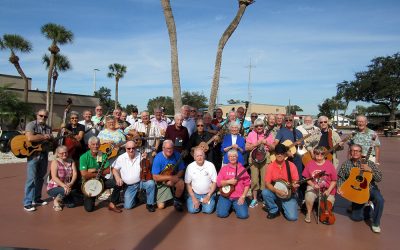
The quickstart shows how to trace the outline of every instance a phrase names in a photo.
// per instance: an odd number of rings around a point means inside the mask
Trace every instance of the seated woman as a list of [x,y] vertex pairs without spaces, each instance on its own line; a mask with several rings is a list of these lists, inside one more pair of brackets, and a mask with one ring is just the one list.
[[224,154],[223,159],[223,163],[228,165],[229,161],[227,153],[230,149],[234,149],[238,152],[238,157],[237,161],[243,165],[244,165],[244,159],[243,155],[242,155],[245,149],[245,140],[239,133],[239,124],[236,122],[231,122],[229,125],[229,129],[230,133],[225,135],[221,146],[221,152]]
[[77,172],[75,164],[73,160],[68,157],[68,152],[66,146],[59,146],[56,150],[56,159],[52,161],[50,169],[51,178],[47,186],[47,191],[49,195],[54,198],[54,203],[53,207],[55,211],[61,211],[63,201],[68,202],[68,207],[73,207],[73,200],[71,196],[72,187],[77,178]]
[[320,191],[322,195],[326,196],[328,201],[333,205],[335,201],[337,174],[334,165],[329,161],[325,160],[326,147],[321,146],[317,146],[313,151],[315,159],[309,162],[304,169],[302,174],[305,178],[309,178],[314,176],[321,171],[325,171],[325,175],[319,178],[307,181],[307,187],[305,195],[305,199],[306,203],[307,211],[305,218],[305,222],[310,223],[311,221],[311,214],[313,206],[315,200],[318,196]]
[[227,198],[220,195],[217,205],[216,212],[218,217],[223,218],[228,217],[230,212],[231,208],[236,212],[236,216],[241,219],[246,219],[249,215],[248,211],[248,207],[245,201],[245,198],[250,187],[250,177],[245,169],[242,164],[238,162],[238,153],[236,149],[232,149],[227,152],[229,163],[222,167],[217,177],[217,187],[223,187],[229,185],[234,185],[234,191]]

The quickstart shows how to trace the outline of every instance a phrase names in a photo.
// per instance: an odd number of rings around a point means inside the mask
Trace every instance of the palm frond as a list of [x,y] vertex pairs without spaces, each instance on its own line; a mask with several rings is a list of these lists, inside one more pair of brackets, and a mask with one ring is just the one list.
[[27,53],[31,51],[32,49],[32,44],[27,40],[21,36],[16,34],[4,34],[3,36],[2,47],[10,49],[12,52],[17,51],[24,52],[22,53]]
[[74,36],[72,32],[72,31],[66,29],[64,26],[52,23],[47,23],[41,27],[41,33],[47,38],[53,41],[53,43],[57,44],[61,44],[72,43]]

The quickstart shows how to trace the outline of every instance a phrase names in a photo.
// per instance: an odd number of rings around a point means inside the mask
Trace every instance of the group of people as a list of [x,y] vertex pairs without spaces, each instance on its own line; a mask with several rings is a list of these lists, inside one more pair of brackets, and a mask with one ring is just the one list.
[[[379,233],[384,200],[376,184],[382,180],[382,173],[380,169],[380,143],[376,133],[368,128],[366,116],[357,116],[357,131],[343,139],[330,127],[328,118],[324,116],[319,117],[315,126],[312,116],[303,117],[304,123],[296,127],[294,117],[290,115],[266,115],[263,120],[255,113],[251,113],[251,122],[245,119],[245,110],[242,106],[235,111],[230,111],[224,119],[222,109],[217,109],[214,115],[199,112],[194,108],[184,104],[172,121],[167,118],[162,109],[155,109],[152,119],[146,110],[139,115],[135,108],[130,116],[116,108],[112,115],[104,115],[101,105],[95,108],[95,116],[89,109],[83,112],[81,122],[78,113],[71,111],[69,123],[61,129],[65,141],[55,149],[56,159],[51,162],[47,192],[54,200],[53,205],[54,211],[60,211],[65,207],[75,207],[82,200],[84,209],[89,212],[94,211],[97,195],[92,195],[97,188],[110,191],[108,210],[121,213],[120,202],[125,210],[133,208],[140,202],[146,203],[147,211],[152,212],[172,204],[177,211],[183,211],[186,206],[188,213],[213,213],[222,218],[227,217],[233,211],[239,219],[249,218],[249,208],[262,204],[268,219],[273,219],[282,213],[288,221],[298,220],[298,208],[304,207],[304,221],[310,224],[315,200],[323,197],[333,205],[343,183],[347,181],[353,167],[373,174],[369,185],[370,191],[367,206],[353,202],[349,210],[352,219],[358,221],[370,218],[372,231]],[[44,146],[42,151],[33,153],[28,159],[24,203],[24,210],[35,211],[37,206],[48,204],[40,197],[48,164],[48,149]],[[27,124],[25,134],[28,142],[44,144],[52,139],[52,129],[45,124],[49,113],[45,110],[39,110],[34,121]],[[339,165],[337,151],[344,149],[347,140],[349,145],[348,160]],[[88,182],[95,179],[95,185]]]

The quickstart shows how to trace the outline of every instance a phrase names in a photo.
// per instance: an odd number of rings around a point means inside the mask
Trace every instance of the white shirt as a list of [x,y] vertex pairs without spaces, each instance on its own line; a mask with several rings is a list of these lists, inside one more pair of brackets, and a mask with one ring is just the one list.
[[[150,124],[148,125],[146,125],[142,122],[137,122],[133,125],[131,125],[124,130],[125,135],[126,134],[131,130],[133,129],[137,131],[138,132],[143,132],[148,137],[161,137],[161,133],[160,133],[159,129],[155,123],[150,122]],[[156,141],[155,139],[148,139],[147,141],[148,145],[144,145],[142,146],[146,146],[145,151],[148,153],[152,152],[152,147],[155,147]],[[147,134],[148,130],[147,127],[150,126],[149,134]]]
[[196,123],[194,119],[190,117],[188,119],[184,119],[182,123],[182,126],[186,127],[188,131],[189,136],[189,138],[194,131],[195,131],[196,127]]
[[206,194],[210,191],[211,185],[214,181],[215,184],[217,177],[217,173],[214,164],[206,160],[203,165],[204,166],[199,166],[195,161],[188,165],[185,175],[185,183],[190,184],[191,184],[193,191],[197,194]]
[[232,141],[232,145],[236,144],[237,139],[237,135],[235,135],[231,134]]
[[118,170],[120,170],[120,175],[122,179],[125,184],[130,185],[140,182],[140,155],[137,151],[134,159],[130,159],[128,153],[126,152],[121,155],[113,162],[112,167]]

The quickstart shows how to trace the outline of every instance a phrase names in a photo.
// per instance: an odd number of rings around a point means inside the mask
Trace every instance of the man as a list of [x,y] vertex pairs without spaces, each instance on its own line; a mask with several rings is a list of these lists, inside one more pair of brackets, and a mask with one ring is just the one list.
[[166,109],[163,107],[161,107],[161,112],[162,112],[161,114],[162,120],[165,120],[169,126],[172,122],[172,120],[166,116]]
[[131,125],[131,123],[127,121],[127,114],[128,116],[127,112],[123,111],[122,110],[120,120],[122,121],[123,127],[124,128],[125,128]]
[[267,130],[271,130],[271,132],[274,138],[275,138],[279,129],[275,126],[276,124],[276,119],[275,115],[271,114],[268,114],[270,115],[267,115],[267,123],[266,128]]
[[252,112],[250,116],[251,120],[251,122],[250,131],[254,130],[254,123],[257,118],[258,118],[258,114],[254,112]]
[[258,204],[257,198],[259,190],[264,190],[265,186],[264,180],[266,167],[270,162],[269,151],[272,151],[274,148],[274,138],[271,132],[273,130],[264,130],[264,123],[262,119],[256,119],[254,123],[254,130],[249,133],[246,139],[246,144],[245,149],[250,152],[256,149],[255,153],[262,156],[263,152],[265,159],[261,162],[257,162],[254,160],[261,160],[257,159],[253,160],[251,153],[249,159],[249,163],[251,166],[251,184],[252,196],[253,198],[250,204],[250,207],[253,208]]
[[116,182],[116,185],[122,188],[125,186],[124,199],[124,209],[130,209],[134,207],[136,203],[135,200],[137,192],[141,189],[145,189],[147,198],[146,207],[149,212],[154,212],[155,210],[154,204],[155,194],[155,184],[154,180],[141,180],[140,176],[141,172],[141,160],[147,156],[146,152],[141,155],[136,152],[136,144],[132,141],[128,141],[125,146],[126,152],[118,157],[114,162],[112,171]]
[[122,130],[123,132],[126,127],[124,126],[126,125],[124,121],[121,118],[122,114],[122,110],[119,108],[117,108],[113,110],[113,115],[115,122],[115,126],[116,128],[121,130],[121,132]]
[[317,142],[319,138],[318,134],[317,134],[320,129],[313,124],[313,120],[311,116],[305,116],[304,118],[304,122],[303,124],[296,127],[296,129],[300,131],[302,133],[303,137],[310,135],[308,134],[313,134],[307,138],[303,141],[304,145],[301,156],[302,155],[308,151],[312,154],[313,153],[313,149],[317,146],[316,143]]
[[[193,132],[194,132],[196,127],[195,123],[195,119],[191,117],[190,118],[191,109],[190,111],[190,106],[186,105],[184,105],[181,107],[182,121],[182,126],[186,127],[188,131],[190,137]],[[196,112],[193,113],[196,114]]]
[[94,124],[94,125],[98,126],[98,130],[102,130],[104,126],[104,120],[103,109],[101,105],[97,105],[99,106],[96,106],[95,111],[96,115],[91,118],[91,119]]
[[154,111],[154,116],[155,117],[151,118],[151,122],[155,124],[158,128],[160,132],[161,135],[164,136],[167,128],[168,126],[168,124],[166,120],[162,119],[162,110],[159,108],[155,108]]
[[78,124],[79,117],[79,113],[75,111],[71,111],[70,116],[70,121],[65,128],[64,134],[65,133],[69,133],[74,137],[70,138],[66,138],[64,139],[66,143],[65,144],[69,146],[71,148],[69,151],[69,157],[73,159],[77,165],[79,161],[79,158],[83,152],[85,152],[84,148],[85,148],[84,138],[85,126],[79,123]]
[[194,151],[194,157],[195,161],[188,165],[185,175],[185,181],[187,190],[189,195],[187,199],[187,207],[189,213],[197,213],[201,210],[203,213],[210,214],[213,212],[215,205],[215,194],[217,174],[215,167],[211,162],[205,160],[205,156],[204,151],[200,148],[196,148]]
[[296,129],[300,131],[303,135],[303,137],[315,131],[315,130],[319,130],[318,127],[314,126],[312,116],[305,116],[304,118],[304,122],[303,124],[296,127]]
[[286,195],[285,191],[275,188],[274,185],[275,182],[280,179],[293,184],[293,188],[299,187],[299,185],[294,183],[299,180],[299,177],[296,166],[292,162],[285,160],[287,149],[283,144],[278,144],[275,148],[276,160],[268,165],[266,172],[265,179],[266,189],[262,190],[262,195],[267,207],[268,211],[267,219],[273,219],[279,216],[279,208],[278,204],[281,204],[285,216],[287,220],[292,221],[296,221],[298,218],[297,204],[296,199],[292,196],[286,199],[282,199],[277,196],[282,197]]
[[141,121],[139,121],[130,126],[125,129],[125,134],[135,131],[139,133],[143,133],[146,137],[151,137],[154,139],[147,139],[145,145],[141,145],[145,148],[145,152],[149,154],[150,157],[151,155],[151,160],[156,155],[156,151],[159,145],[161,134],[157,126],[153,123],[151,123],[149,113],[150,112],[144,111],[141,114]]
[[94,123],[92,120],[92,112],[89,110],[85,110],[83,113],[83,120],[82,120],[78,123],[82,125],[85,127],[84,141],[85,147],[85,152],[88,148],[88,142],[89,138],[93,136],[97,136],[99,132],[99,127],[94,125]]
[[[110,174],[110,165],[106,154],[99,153],[100,140],[96,137],[91,137],[88,142],[89,150],[80,157],[80,172],[84,180],[88,180],[96,177],[99,171],[103,172],[101,177],[104,184],[104,189],[109,189],[113,188],[108,209],[111,211],[119,213],[123,211],[116,206],[118,204],[121,187],[116,184],[114,178],[107,179],[102,176],[105,175]],[[84,198],[84,207],[87,212],[92,212],[94,209],[96,197],[89,197],[85,195]],[[103,169],[99,169],[103,163],[104,161],[104,165]]]
[[190,112],[189,114],[190,118],[194,119],[195,121],[197,118],[197,109],[194,107],[190,107],[189,105]]
[[[182,161],[178,161],[181,156],[177,151],[174,151],[174,143],[170,140],[164,140],[162,148],[162,152],[158,153],[154,159],[152,167],[153,180],[157,182],[157,195],[156,200],[158,209],[162,209],[165,208],[165,203],[170,200],[174,198],[174,206],[177,211],[182,212],[183,210],[183,205],[181,199],[183,194],[184,188],[184,182],[182,179],[184,172],[185,166]],[[164,173],[167,169],[171,169],[170,175]],[[172,187],[176,189],[173,197],[171,189]]]
[[[338,193],[341,194],[340,188],[341,188],[343,184],[349,177],[351,169],[356,168],[361,170],[366,171],[372,172],[372,180],[368,187],[370,188],[369,199],[373,203],[372,216],[372,221],[371,228],[374,233],[381,233],[380,220],[383,213],[384,204],[384,200],[382,196],[376,183],[382,181],[382,173],[376,164],[372,161],[368,160],[364,163],[361,159],[362,159],[363,147],[358,144],[354,144],[350,146],[350,159],[343,163],[338,173]],[[368,212],[371,206],[366,207],[365,204],[352,203],[351,215],[351,219],[355,221],[361,221],[368,218],[370,216]],[[365,208],[368,211],[364,211]]]
[[367,127],[368,122],[366,117],[364,115],[360,115],[356,117],[357,132],[354,136],[350,142],[350,144],[358,144],[362,146],[363,157],[364,156],[366,155],[371,144],[372,137],[376,137],[375,138],[373,145],[373,150],[371,156],[369,160],[373,161],[376,165],[380,166],[380,142],[377,133]]
[[215,112],[215,117],[212,121],[212,124],[218,127],[219,128],[221,128],[222,125],[221,124],[224,120],[222,116],[223,116],[223,112],[221,108],[217,108]]
[[178,151],[178,152],[182,152],[183,150],[187,150],[189,139],[189,135],[188,131],[186,127],[182,126],[183,118],[182,114],[179,113],[174,115],[174,124],[168,126],[165,134],[165,138],[166,140],[170,140],[174,142],[174,149]]
[[284,115],[280,114],[277,114],[276,117],[276,122],[275,126],[276,126],[278,130],[284,126],[284,122],[283,124],[284,119]]
[[[250,129],[251,123],[250,121],[246,120],[244,116],[245,114],[245,109],[243,107],[239,107],[236,112],[236,118],[237,116],[236,122],[238,122],[239,123],[241,127],[238,129],[242,130],[238,132],[241,133],[242,133],[243,130],[245,134],[248,134]],[[241,135],[244,136],[244,134]]]
[[[27,178],[25,183],[24,194],[24,198],[23,202],[24,210],[31,212],[36,210],[35,206],[47,205],[47,202],[41,199],[42,187],[44,182],[44,178],[46,174],[48,165],[48,148],[42,145],[43,150],[40,152],[36,152],[31,155],[27,157]],[[44,109],[40,109],[36,114],[36,120],[29,122],[26,126],[25,130],[26,140],[31,143],[45,143],[51,139],[52,139],[52,131],[50,127],[46,125],[46,123],[48,116],[48,112]]]
[[204,125],[204,130],[214,135],[218,133],[218,127],[212,123],[212,118],[210,114],[208,113],[204,113],[203,119]]
[[131,111],[131,116],[130,114],[127,118],[127,120],[131,125],[135,125],[133,124],[139,121],[138,114],[138,109],[135,107],[133,107]]

